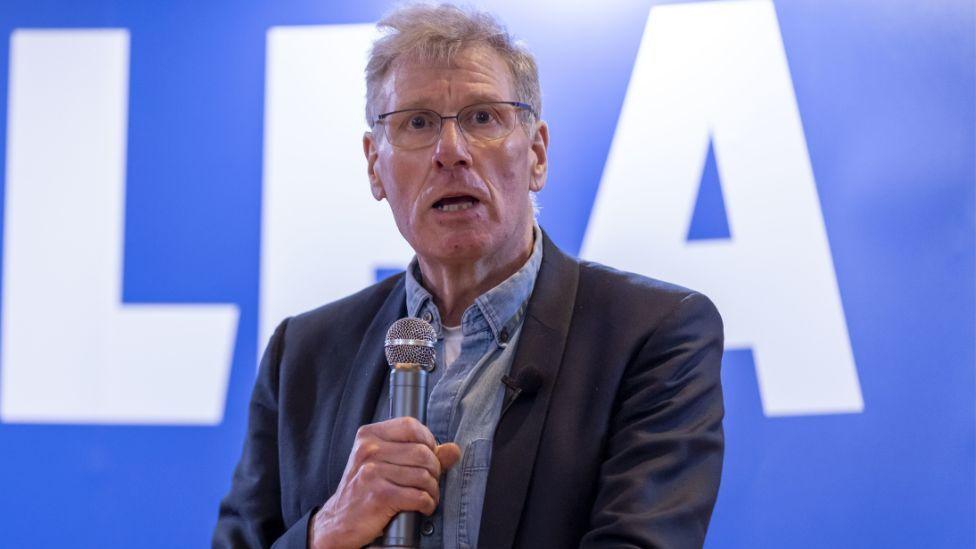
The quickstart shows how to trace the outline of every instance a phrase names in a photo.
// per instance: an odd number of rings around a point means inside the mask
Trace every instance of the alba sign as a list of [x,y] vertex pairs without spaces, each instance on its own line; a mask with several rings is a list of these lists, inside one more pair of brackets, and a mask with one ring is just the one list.
[[[775,12],[769,0],[660,6],[651,10],[581,253],[583,257],[703,290],[716,301],[726,320],[728,348],[753,348],[764,411],[768,415],[825,414],[862,411],[863,402],[814,180]],[[122,303],[129,50],[129,31],[116,30],[18,30],[11,40],[4,247],[0,419],[9,423],[219,424],[222,420],[239,314],[236,304]],[[372,282],[376,268],[406,265],[412,253],[399,236],[385,204],[374,202],[367,191],[361,147],[365,54],[376,30],[370,24],[272,28],[267,37],[264,162],[258,342],[263,345],[280,318],[346,295]],[[721,181],[730,236],[719,240],[687,239],[708,147],[713,149]],[[51,332],[59,333],[59,345],[50,345]]]

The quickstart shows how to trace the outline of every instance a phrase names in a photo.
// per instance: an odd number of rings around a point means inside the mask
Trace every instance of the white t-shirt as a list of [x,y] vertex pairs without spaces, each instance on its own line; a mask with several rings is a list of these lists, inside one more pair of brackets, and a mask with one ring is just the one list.
[[442,324],[443,336],[443,342],[444,362],[445,366],[449,368],[452,363],[457,359],[460,353],[463,336],[461,325],[450,327]]

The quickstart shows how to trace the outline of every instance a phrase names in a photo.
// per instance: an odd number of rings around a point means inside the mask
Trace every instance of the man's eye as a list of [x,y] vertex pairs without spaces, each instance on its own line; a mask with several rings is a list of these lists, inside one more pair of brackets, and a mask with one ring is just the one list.
[[426,128],[429,124],[429,122],[425,117],[417,115],[410,118],[409,123],[409,128],[417,130]]
[[493,114],[488,110],[478,110],[473,113],[472,117],[472,121],[476,124],[487,124],[491,123],[494,119]]

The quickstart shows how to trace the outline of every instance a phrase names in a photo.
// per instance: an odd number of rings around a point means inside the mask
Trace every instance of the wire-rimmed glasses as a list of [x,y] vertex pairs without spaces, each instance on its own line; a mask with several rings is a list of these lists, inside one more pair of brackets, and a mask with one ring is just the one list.
[[378,116],[374,124],[384,124],[387,138],[395,147],[406,149],[415,149],[430,146],[438,140],[445,120],[452,119],[456,120],[459,129],[466,139],[483,142],[501,139],[508,136],[513,130],[523,112],[536,114],[533,108],[525,103],[514,101],[499,101],[474,104],[463,108],[454,116],[445,116],[428,109],[407,109],[389,112]]

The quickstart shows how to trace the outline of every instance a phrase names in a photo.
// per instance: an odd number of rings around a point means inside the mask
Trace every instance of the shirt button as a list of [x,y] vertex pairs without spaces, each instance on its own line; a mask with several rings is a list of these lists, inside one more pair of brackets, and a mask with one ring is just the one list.
[[423,320],[429,323],[432,321],[433,317],[432,313],[429,311],[425,311],[422,316]]
[[499,338],[502,344],[503,343],[507,343],[509,339],[509,334],[506,328],[503,328],[499,334]]
[[421,533],[425,536],[429,536],[433,534],[435,529],[434,524],[430,519],[423,521],[421,528]]

